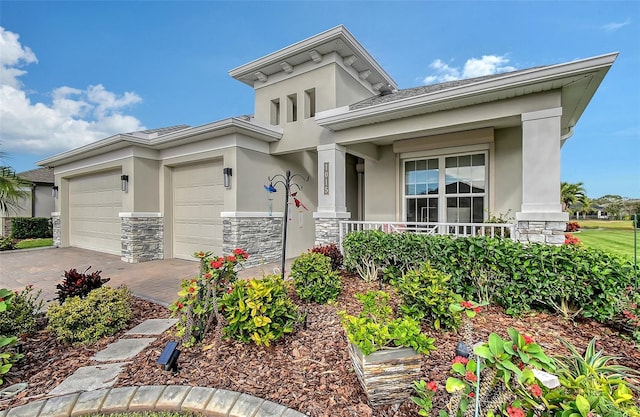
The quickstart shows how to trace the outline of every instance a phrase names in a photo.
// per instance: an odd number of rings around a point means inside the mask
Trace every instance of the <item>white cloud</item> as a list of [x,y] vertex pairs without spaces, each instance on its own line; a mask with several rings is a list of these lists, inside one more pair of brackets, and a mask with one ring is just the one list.
[[432,84],[438,82],[444,82],[470,78],[517,70],[515,67],[508,65],[509,59],[504,56],[490,55],[484,55],[480,58],[471,58],[466,61],[462,68],[459,68],[450,66],[439,59],[434,60],[429,66],[436,73],[426,76],[423,80],[423,84]]
[[5,30],[4,28],[0,26],[0,81],[2,85],[10,85],[17,88],[19,85],[19,80],[16,78],[25,73],[25,71],[19,69],[20,66],[32,63],[37,62],[37,58],[30,48],[26,47],[22,47],[19,41],[19,35]]
[[625,26],[630,24],[631,20],[629,18],[622,22],[611,22],[600,26],[600,29],[604,30],[606,32],[612,32],[616,31]]
[[125,109],[142,101],[141,97],[132,91],[119,95],[106,89],[102,84],[91,85],[84,89],[65,86],[59,87],[50,92],[52,103],[32,102],[23,89],[21,81],[17,78],[27,72],[17,67],[38,62],[35,54],[27,47],[20,44],[18,35],[0,27],[0,61],[2,73],[0,89],[0,135],[3,151],[20,153],[28,152],[45,156],[87,144],[117,133],[136,131],[145,128],[137,118],[123,113]]

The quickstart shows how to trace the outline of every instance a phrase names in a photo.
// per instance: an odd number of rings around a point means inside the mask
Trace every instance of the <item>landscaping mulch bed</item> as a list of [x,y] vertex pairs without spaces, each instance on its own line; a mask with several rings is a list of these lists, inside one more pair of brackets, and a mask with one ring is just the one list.
[[[205,340],[201,346],[182,349],[179,372],[175,375],[160,368],[155,362],[167,341],[175,339],[171,332],[167,332],[133,360],[120,375],[115,386],[179,384],[223,388],[246,393],[280,403],[314,417],[417,416],[417,407],[409,399],[398,406],[370,407],[353,371],[347,350],[347,340],[336,312],[342,309],[354,314],[360,307],[353,294],[379,288],[377,284],[367,284],[355,276],[344,274],[343,291],[335,306],[302,303],[293,293],[292,298],[307,314],[307,326],[299,325],[294,333],[268,347],[258,347],[233,341],[223,341],[217,353],[211,349],[212,339]],[[619,363],[638,369],[640,365],[640,351],[634,343],[608,327],[592,321],[568,322],[557,316],[543,313],[517,318],[508,317],[500,307],[486,307],[474,320],[474,335],[478,341],[485,341],[492,331],[506,337],[506,328],[513,327],[531,336],[550,354],[565,352],[558,338],[564,338],[582,350],[593,337],[598,337],[598,346],[608,355],[621,357]],[[121,333],[88,347],[71,347],[58,342],[44,329],[23,342],[25,357],[6,375],[5,384],[28,381],[30,387],[11,401],[0,401],[0,410],[41,398],[79,367],[91,364],[90,357],[120,337]],[[434,399],[434,417],[445,405],[449,395],[443,390],[459,335],[425,328],[436,340],[437,351],[422,359],[422,378],[438,382],[438,391]],[[168,318],[168,309],[135,297],[132,328],[146,318]]]

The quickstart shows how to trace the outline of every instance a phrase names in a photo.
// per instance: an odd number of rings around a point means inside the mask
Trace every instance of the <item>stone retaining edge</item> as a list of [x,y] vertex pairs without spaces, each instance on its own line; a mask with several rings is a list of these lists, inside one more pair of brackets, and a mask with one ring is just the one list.
[[137,386],[101,389],[64,395],[36,401],[0,412],[0,417],[79,417],[99,413],[108,413],[130,411],[191,411],[214,417],[306,417],[306,415],[282,405],[247,394],[215,388],[173,385],[155,385],[153,386]]

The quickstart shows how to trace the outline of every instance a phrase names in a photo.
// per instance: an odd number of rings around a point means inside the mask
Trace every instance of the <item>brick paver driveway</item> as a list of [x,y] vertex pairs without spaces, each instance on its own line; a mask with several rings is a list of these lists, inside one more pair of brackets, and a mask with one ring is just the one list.
[[161,260],[132,264],[121,261],[119,256],[76,248],[48,248],[32,250],[17,250],[0,252],[0,288],[19,290],[31,283],[37,289],[42,289],[42,300],[51,300],[55,298],[56,286],[64,278],[64,271],[74,268],[80,272],[91,266],[90,271],[102,270],[101,277],[110,277],[109,286],[127,285],[135,295],[161,303],[166,305],[176,299],[181,279],[195,277],[198,272],[198,262],[176,259]]

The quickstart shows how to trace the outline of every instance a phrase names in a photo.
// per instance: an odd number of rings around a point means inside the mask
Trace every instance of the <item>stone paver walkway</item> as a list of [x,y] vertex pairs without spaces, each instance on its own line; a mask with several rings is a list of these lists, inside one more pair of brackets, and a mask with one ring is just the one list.
[[110,344],[91,358],[94,362],[103,362],[96,365],[81,367],[48,394],[52,397],[0,412],[0,417],[58,417],[81,416],[99,412],[104,414],[124,411],[165,410],[202,412],[208,415],[236,417],[301,417],[305,415],[281,405],[246,394],[222,389],[184,386],[148,386],[112,388],[123,368],[137,355],[150,345],[157,338],[129,338],[140,335],[157,336],[166,331],[178,321],[174,319],[149,319],[125,333],[123,338]]

